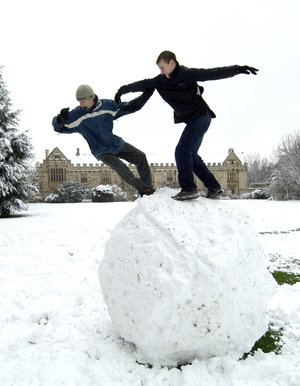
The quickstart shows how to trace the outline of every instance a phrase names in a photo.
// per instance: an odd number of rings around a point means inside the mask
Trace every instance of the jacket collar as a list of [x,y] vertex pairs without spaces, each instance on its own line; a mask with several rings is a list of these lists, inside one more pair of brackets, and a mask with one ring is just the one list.
[[91,108],[90,109],[86,108],[79,107],[81,108],[81,110],[86,111],[92,111],[101,106],[102,104],[101,99],[100,101],[98,97],[95,93],[95,96],[93,102],[94,102]]
[[179,67],[179,63],[180,62],[176,61],[176,65],[173,71],[169,74],[169,78],[173,78],[176,74],[178,71]]
[[94,110],[98,105],[99,99],[97,95],[95,93],[94,103],[91,109],[89,110]]

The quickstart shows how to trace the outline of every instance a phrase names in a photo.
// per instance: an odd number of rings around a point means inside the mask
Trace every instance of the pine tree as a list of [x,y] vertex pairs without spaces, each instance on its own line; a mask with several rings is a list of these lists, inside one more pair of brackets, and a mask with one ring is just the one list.
[[33,158],[32,147],[30,140],[25,132],[19,132],[17,126],[18,126],[20,110],[11,111],[11,102],[2,75],[2,67],[0,67],[0,217],[6,217],[26,208],[26,200],[36,194],[37,189],[28,182],[29,162]]

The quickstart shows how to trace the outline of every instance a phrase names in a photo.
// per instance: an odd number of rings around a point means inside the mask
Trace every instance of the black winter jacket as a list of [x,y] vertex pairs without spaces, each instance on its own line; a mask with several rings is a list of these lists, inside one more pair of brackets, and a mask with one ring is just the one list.
[[143,91],[148,88],[155,88],[161,96],[174,110],[174,123],[186,122],[185,123],[204,115],[209,114],[214,118],[216,117],[214,113],[209,107],[202,96],[204,88],[196,83],[199,81],[205,81],[222,79],[231,77],[240,74],[240,66],[236,65],[209,69],[204,69],[188,68],[178,63],[169,78],[161,74],[153,78],[139,81],[123,86],[119,90],[119,95],[125,94],[129,92],[136,92]]

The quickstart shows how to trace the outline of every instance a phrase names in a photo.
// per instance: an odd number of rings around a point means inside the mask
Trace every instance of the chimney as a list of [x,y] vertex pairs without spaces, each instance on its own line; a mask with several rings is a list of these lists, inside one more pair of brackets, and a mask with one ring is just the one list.
[[49,151],[47,148],[45,151],[45,159],[47,159],[49,155]]

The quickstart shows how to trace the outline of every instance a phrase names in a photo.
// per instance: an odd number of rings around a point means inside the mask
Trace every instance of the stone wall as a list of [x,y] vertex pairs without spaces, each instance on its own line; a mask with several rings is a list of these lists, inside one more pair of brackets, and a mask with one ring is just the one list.
[[[129,198],[133,198],[136,192],[132,187],[122,181],[120,177],[109,167],[101,163],[78,164],[74,164],[64,156],[61,150],[56,147],[50,154],[46,149],[45,158],[42,163],[37,163],[37,174],[41,201],[51,193],[64,181],[75,181],[90,189],[101,184],[107,184],[120,186],[127,194]],[[228,155],[222,163],[213,163],[207,165],[220,183],[223,189],[229,190],[235,195],[240,195],[248,191],[248,176],[247,165],[242,163],[236,155],[233,149],[229,149]],[[153,182],[155,188],[166,186],[178,188],[178,172],[175,164],[171,163],[151,163],[150,166]],[[205,190],[200,180],[196,178],[196,182],[200,190]],[[138,176],[135,165],[128,165],[134,174]]]

